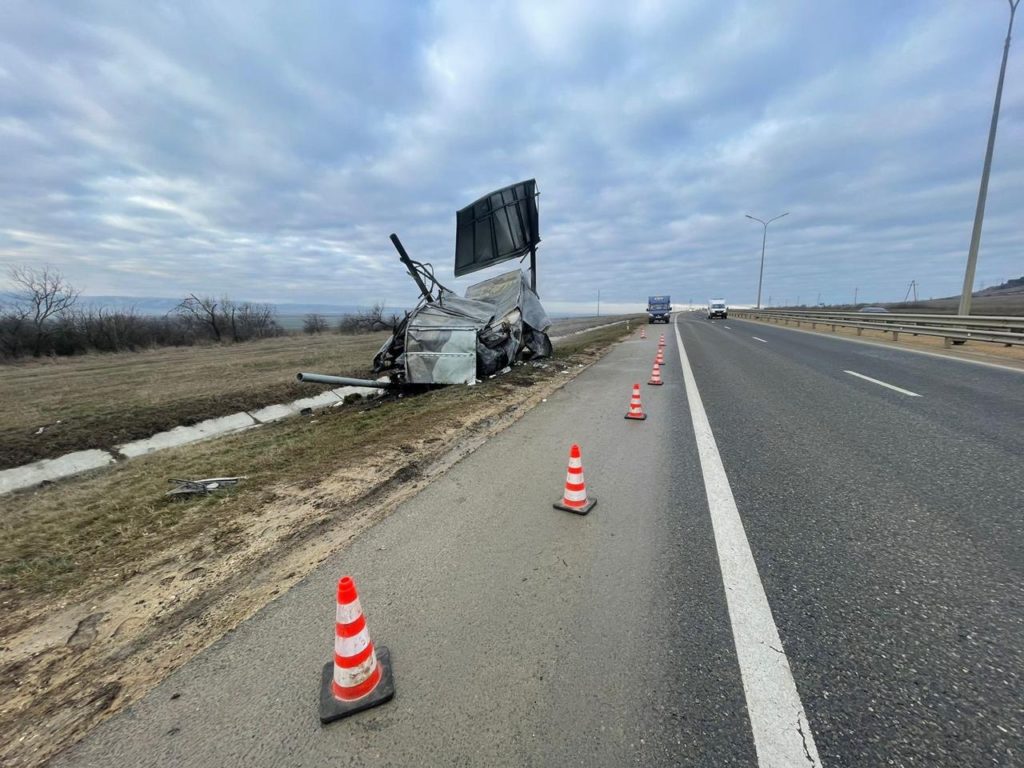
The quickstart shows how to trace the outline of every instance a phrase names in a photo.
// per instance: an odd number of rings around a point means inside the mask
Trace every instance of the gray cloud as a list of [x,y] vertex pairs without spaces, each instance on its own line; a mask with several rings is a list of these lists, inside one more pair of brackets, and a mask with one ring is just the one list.
[[[205,289],[257,300],[403,304],[415,298],[386,237],[396,230],[415,257],[435,263],[440,278],[457,289],[470,281],[451,279],[455,210],[496,186],[532,176],[541,188],[540,292],[554,308],[590,304],[600,287],[605,303],[639,302],[651,291],[700,300],[713,293],[753,301],[761,230],[743,217],[792,212],[770,229],[765,297],[845,300],[856,285],[867,299],[898,299],[913,278],[927,296],[956,293],[962,276],[1006,19],[1000,2],[896,3],[873,0],[857,3],[643,3],[598,11],[592,3],[464,4],[215,3],[208,6],[98,3],[87,7],[27,2],[8,8],[0,44],[0,264],[54,264],[89,294],[170,295]],[[989,282],[1024,273],[1019,205],[1024,193],[1024,68],[1019,51],[1011,50],[978,277]]]

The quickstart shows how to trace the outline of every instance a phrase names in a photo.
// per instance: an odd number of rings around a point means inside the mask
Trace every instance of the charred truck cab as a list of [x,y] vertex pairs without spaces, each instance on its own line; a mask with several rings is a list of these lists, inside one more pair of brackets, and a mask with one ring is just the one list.
[[462,297],[445,287],[435,277],[431,266],[411,259],[396,234],[389,235],[400,259],[422,294],[417,306],[405,315],[373,359],[373,370],[383,378],[371,382],[318,374],[299,373],[299,380],[335,385],[350,384],[383,388],[413,385],[470,384],[503,371],[518,362],[552,355],[552,345],[546,332],[551,323],[536,293],[536,248],[539,242],[536,180],[532,179],[498,189],[456,212],[456,246],[454,275],[458,277],[516,258],[530,258],[530,276],[516,269],[470,286]]

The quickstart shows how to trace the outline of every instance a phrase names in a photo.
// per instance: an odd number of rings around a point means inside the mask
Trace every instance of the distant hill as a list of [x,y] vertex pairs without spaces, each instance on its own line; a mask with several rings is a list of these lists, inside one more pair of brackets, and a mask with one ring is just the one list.
[[[140,315],[161,316],[173,310],[180,302],[181,298],[152,297],[101,296],[81,296],[77,306],[98,309],[124,310],[133,309]],[[371,305],[340,305],[309,303],[275,303],[275,308],[279,319],[300,319],[307,314],[316,313],[330,317],[334,317],[359,311],[369,309]],[[549,317],[554,318],[582,317],[587,313],[558,312],[548,311]],[[393,313],[401,315],[411,307],[385,306],[385,314],[389,315]],[[301,322],[285,322],[286,327],[301,327]]]
[[1024,276],[1010,279],[1000,285],[986,288],[973,294],[975,296],[998,296],[1020,294],[1024,294]]
[[[79,300],[80,306],[118,310],[134,309],[138,313],[144,315],[163,315],[173,310],[180,302],[181,298],[109,296],[82,296]],[[350,313],[367,307],[351,305],[344,305],[292,303],[279,303],[273,305],[279,315],[302,315],[313,313],[328,315],[338,315]],[[401,308],[388,308],[401,313]]]

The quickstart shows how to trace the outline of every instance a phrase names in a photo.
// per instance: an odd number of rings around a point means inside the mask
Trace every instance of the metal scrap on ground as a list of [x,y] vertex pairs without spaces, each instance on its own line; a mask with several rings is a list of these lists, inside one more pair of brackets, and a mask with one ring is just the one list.
[[181,497],[193,495],[206,495],[212,492],[236,485],[239,481],[249,479],[245,476],[210,478],[197,480],[179,479],[170,479],[169,482],[178,484],[175,488],[167,492],[167,496]]

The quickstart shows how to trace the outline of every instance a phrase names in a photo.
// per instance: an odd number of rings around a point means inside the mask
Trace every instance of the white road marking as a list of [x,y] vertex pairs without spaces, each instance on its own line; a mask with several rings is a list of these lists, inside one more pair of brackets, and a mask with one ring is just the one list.
[[905,395],[913,397],[921,397],[920,394],[907,390],[853,371],[848,370],[844,370],[845,373],[904,394]]
[[725,329],[729,330],[731,329],[728,325],[724,326]]
[[695,434],[734,639],[759,766],[763,768],[787,768],[822,765],[768,602],[700,394],[676,323],[675,332],[691,418]]
[[761,338],[756,336],[752,336],[752,338],[758,341],[763,343],[767,343],[767,341]]
[[897,352],[931,357],[947,361],[996,369],[1024,375],[1024,368],[1017,367],[940,353],[905,347],[894,347],[891,343],[870,341],[866,339],[835,335],[807,329],[781,325],[776,327],[781,330],[801,334],[808,334],[820,339],[828,339],[833,341],[854,343],[859,345],[874,346],[879,348]]

